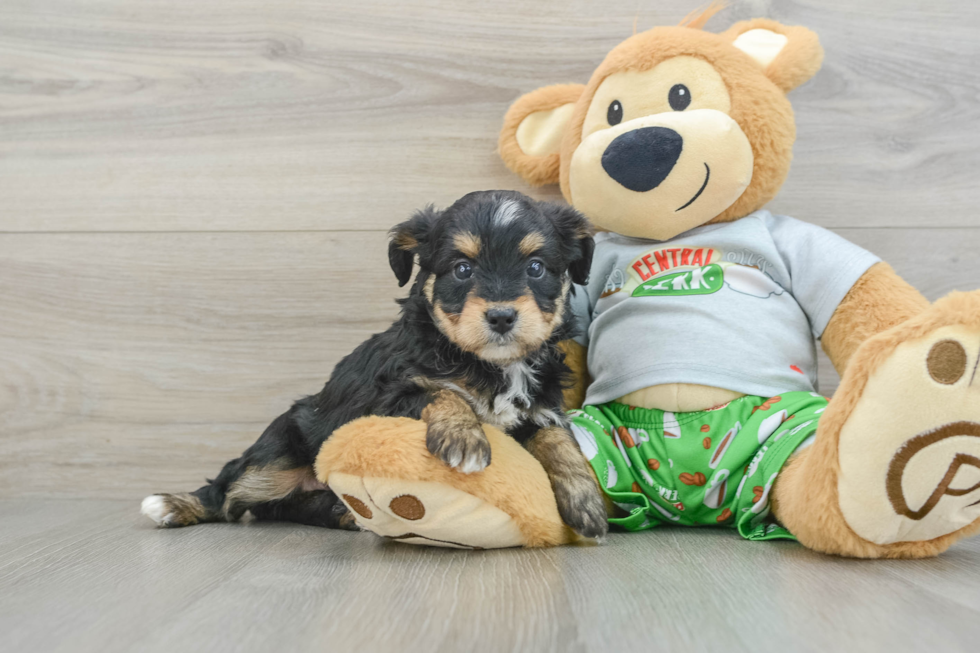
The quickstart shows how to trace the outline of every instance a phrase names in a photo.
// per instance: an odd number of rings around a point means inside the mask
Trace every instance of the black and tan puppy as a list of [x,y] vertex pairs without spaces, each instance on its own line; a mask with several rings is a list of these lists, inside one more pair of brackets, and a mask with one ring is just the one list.
[[563,520],[581,535],[597,538],[607,531],[606,510],[589,468],[570,433],[562,408],[562,391],[568,372],[556,343],[571,335],[569,296],[573,284],[587,281],[594,245],[587,221],[572,208],[538,202],[515,192],[491,191],[468,194],[443,212],[427,208],[392,230],[388,258],[401,286],[410,280],[416,256],[420,269],[398,320],[385,332],[373,336],[342,360],[320,393],[301,399],[274,421],[242,456],[226,464],[216,478],[193,493],[151,495],[143,501],[142,511],[161,526],[174,527],[209,521],[236,521],[248,511],[258,519],[277,519],[337,528],[356,528],[342,501],[313,477],[312,464],[323,442],[340,426],[364,415],[419,417],[427,422],[428,451],[463,473],[477,473],[491,463],[491,451],[480,422],[494,425],[524,444],[548,472]]

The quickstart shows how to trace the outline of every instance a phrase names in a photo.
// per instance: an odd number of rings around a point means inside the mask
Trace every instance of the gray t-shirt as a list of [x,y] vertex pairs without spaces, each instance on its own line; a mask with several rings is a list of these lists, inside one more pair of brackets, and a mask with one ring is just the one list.
[[587,404],[603,404],[645,387],[674,383],[700,384],[764,397],[791,391],[814,391],[817,377],[816,342],[849,289],[879,258],[823,228],[761,210],[734,222],[698,227],[668,241],[643,240],[612,233],[598,234],[589,285],[577,288],[572,301],[582,333],[578,341],[588,346],[588,367],[593,380],[586,397]]

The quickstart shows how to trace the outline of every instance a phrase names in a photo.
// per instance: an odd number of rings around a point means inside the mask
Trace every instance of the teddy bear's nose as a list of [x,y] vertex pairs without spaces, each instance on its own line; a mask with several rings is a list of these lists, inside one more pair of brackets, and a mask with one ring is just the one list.
[[626,132],[615,138],[607,147],[602,156],[602,166],[609,176],[627,189],[639,192],[645,192],[656,188],[670,173],[679,158],[683,147],[683,140],[680,134],[666,127],[654,126],[640,128]]

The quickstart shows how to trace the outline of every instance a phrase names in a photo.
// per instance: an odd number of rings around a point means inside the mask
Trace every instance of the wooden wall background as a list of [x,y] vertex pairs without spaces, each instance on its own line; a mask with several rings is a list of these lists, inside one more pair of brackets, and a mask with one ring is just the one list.
[[[386,263],[384,230],[426,202],[444,205],[470,190],[497,187],[529,191],[494,155],[497,131],[507,105],[522,93],[548,83],[585,80],[607,50],[638,28],[676,23],[696,5],[690,0],[611,2],[604,0],[419,0],[347,2],[316,0],[5,0],[0,5],[0,496],[137,497],[152,491],[190,489],[249,444],[292,399],[318,389],[339,357],[392,320],[399,291]],[[708,25],[718,31],[737,19],[763,15],[816,29],[828,53],[822,73],[792,95],[800,124],[795,165],[772,209],[831,228],[885,258],[930,298],[980,285],[980,5],[952,0],[758,0],[739,2]],[[837,383],[829,367],[823,373],[825,392]],[[530,193],[556,199],[554,189]]]

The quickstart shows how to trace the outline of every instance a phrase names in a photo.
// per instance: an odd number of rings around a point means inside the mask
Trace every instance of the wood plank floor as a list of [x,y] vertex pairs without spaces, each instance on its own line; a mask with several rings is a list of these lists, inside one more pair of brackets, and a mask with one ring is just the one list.
[[752,543],[726,531],[670,529],[633,534],[613,533],[603,545],[540,550],[454,551],[383,542],[371,535],[267,523],[207,525],[169,531],[156,530],[138,514],[136,501],[0,499],[0,650],[13,652],[222,651],[245,653],[252,651],[533,651],[537,652],[682,651],[974,651],[980,632],[980,538],[959,544],[941,558],[921,561],[855,561],[823,557],[792,543]]

